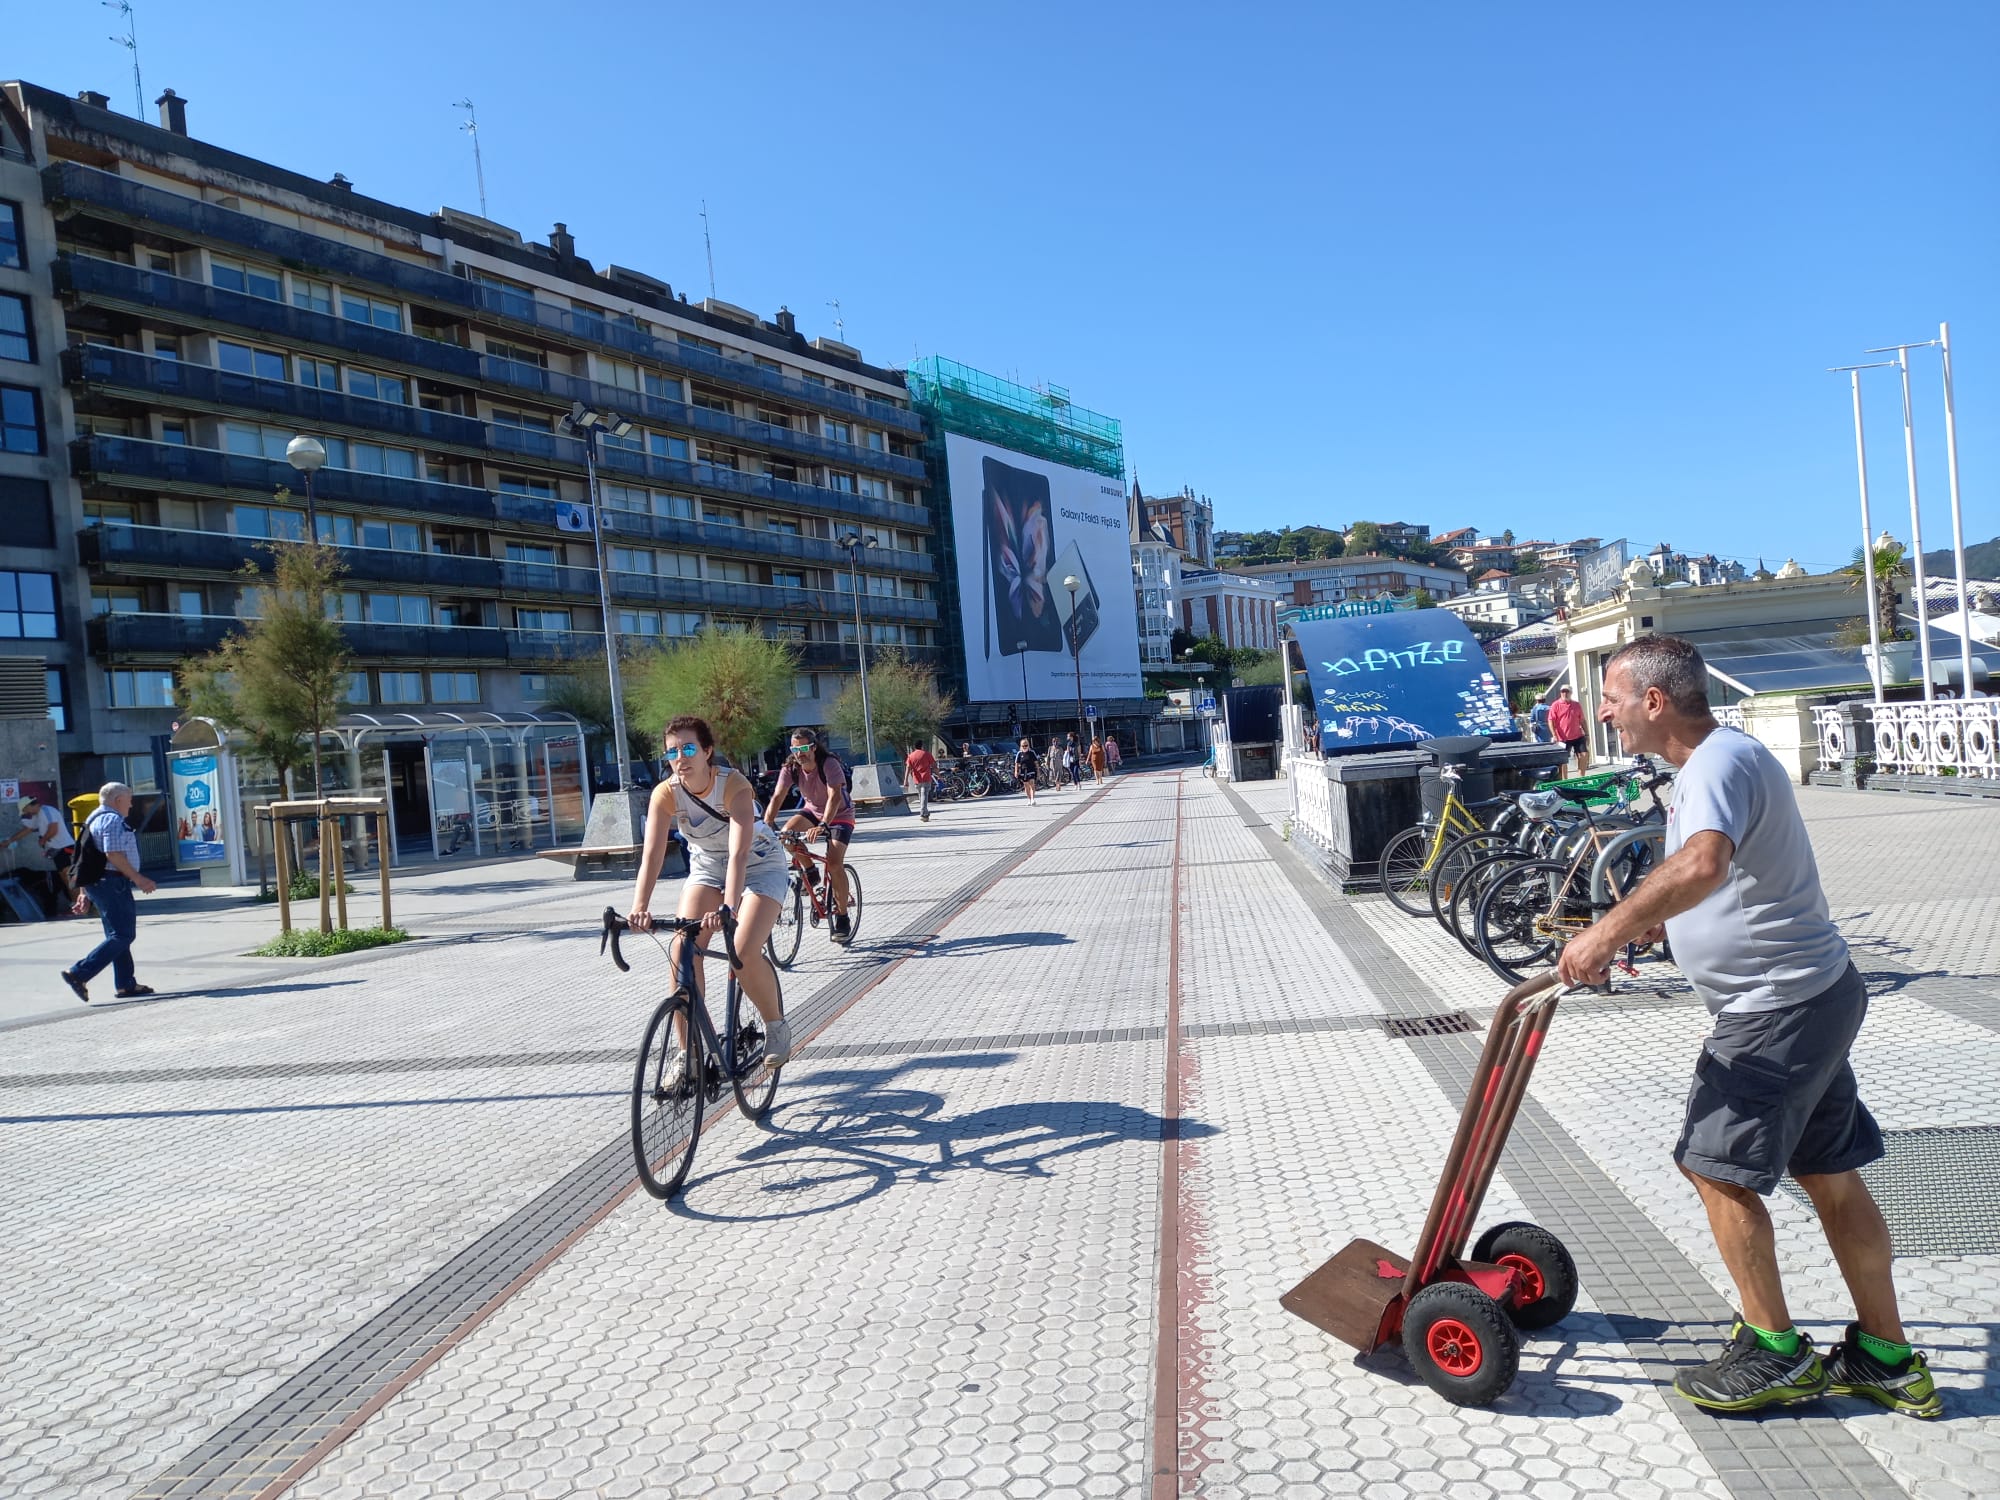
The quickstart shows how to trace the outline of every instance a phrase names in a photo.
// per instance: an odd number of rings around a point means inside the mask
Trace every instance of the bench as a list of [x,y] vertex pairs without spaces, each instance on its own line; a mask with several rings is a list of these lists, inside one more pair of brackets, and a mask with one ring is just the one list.
[[579,881],[596,878],[619,878],[635,874],[643,846],[634,844],[582,849],[578,848],[549,849],[537,851],[537,857],[570,864],[573,870],[573,879]]

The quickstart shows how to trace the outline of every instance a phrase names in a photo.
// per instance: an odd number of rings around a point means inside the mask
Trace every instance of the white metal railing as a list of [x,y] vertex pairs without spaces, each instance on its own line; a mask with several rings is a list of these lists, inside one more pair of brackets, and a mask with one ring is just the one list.
[[1838,705],[1823,705],[1812,708],[1818,751],[1818,769],[1825,771],[1838,771],[1849,755],[1845,722]]
[[[2000,701],[1989,699],[1870,704],[1876,766],[1883,773],[1905,775],[1954,775],[2000,780]],[[1823,763],[1827,747],[1826,730],[1821,730]]]

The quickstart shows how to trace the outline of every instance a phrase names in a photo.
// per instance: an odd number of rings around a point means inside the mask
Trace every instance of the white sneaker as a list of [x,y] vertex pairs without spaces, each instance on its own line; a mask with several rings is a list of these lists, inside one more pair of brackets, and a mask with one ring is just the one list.
[[766,1021],[765,1055],[764,1060],[767,1066],[778,1067],[790,1060],[792,1049],[791,1032],[787,1021],[782,1017],[774,1021]]
[[667,1063],[660,1077],[659,1087],[665,1090],[674,1090],[679,1088],[685,1080],[688,1066],[688,1055],[685,1047],[676,1050]]

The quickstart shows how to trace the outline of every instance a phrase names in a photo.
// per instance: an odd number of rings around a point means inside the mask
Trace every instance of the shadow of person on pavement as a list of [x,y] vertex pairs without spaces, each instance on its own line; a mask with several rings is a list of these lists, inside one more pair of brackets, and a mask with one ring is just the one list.
[[[1016,1059],[1012,1052],[986,1052],[919,1057],[882,1067],[817,1071],[797,1096],[781,1104],[767,1122],[767,1130],[731,1162],[692,1180],[672,1207],[685,1217],[733,1222],[782,1220],[850,1207],[900,1184],[935,1182],[957,1172],[976,1171],[1030,1179],[1054,1177],[1061,1158],[1122,1143],[1160,1144],[1169,1136],[1189,1141],[1217,1134],[1214,1126],[1198,1121],[1170,1122],[1146,1109],[1106,1100],[1024,1100],[947,1115],[947,1097],[931,1090],[898,1085],[905,1072],[1002,1067]],[[756,1202],[735,1207],[745,1184],[752,1184]]]

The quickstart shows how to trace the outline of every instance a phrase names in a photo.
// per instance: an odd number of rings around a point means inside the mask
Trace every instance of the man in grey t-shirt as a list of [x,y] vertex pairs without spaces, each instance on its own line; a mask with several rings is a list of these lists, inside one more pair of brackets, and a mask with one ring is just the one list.
[[[1722,1357],[1676,1376],[1676,1391],[1709,1411],[1743,1412],[1832,1393],[1861,1396],[1908,1415],[1936,1418],[1943,1409],[1924,1357],[1906,1343],[1893,1285],[1888,1229],[1857,1168],[1883,1156],[1881,1133],[1861,1100],[1847,1056],[1867,1010],[1867,993],[1830,918],[1808,837],[1789,780],[1774,756],[1754,739],[1718,725],[1707,704],[1707,670],[1697,648],[1678,637],[1648,636],[1625,645],[1606,664],[1601,715],[1631,752],[1660,755],[1678,768],[1664,862],[1629,896],[1564,948],[1557,967],[1567,983],[1602,983],[1611,960],[1625,944],[1668,936],[1678,965],[1714,1017],[1695,1071],[1675,1160],[1699,1191],[1724,1262],[1737,1286],[1743,1311]],[[1823,1361],[1791,1321],[1779,1272],[1772,1221],[1762,1199],[1788,1171],[1813,1202],[1858,1314]]]

